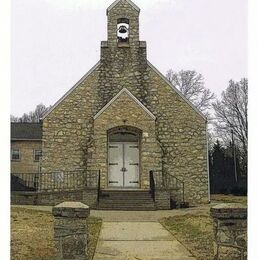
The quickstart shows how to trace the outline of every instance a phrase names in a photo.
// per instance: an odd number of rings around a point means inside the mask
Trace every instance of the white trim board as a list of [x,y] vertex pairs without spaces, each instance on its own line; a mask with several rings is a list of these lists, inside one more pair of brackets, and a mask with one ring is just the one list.
[[128,90],[129,89],[124,88],[121,91],[109,101],[94,117],[94,120],[98,118],[116,99],[118,99],[121,94],[125,93],[135,101],[135,103],[141,107],[154,121],[156,118],[140,101]]
[[[122,1],[123,0],[117,0],[113,2],[107,9],[107,15],[109,11],[115,7],[118,3]],[[128,4],[132,6],[136,11],[140,12],[140,8],[130,0],[125,0]]]
[[203,113],[197,108],[182,94],[172,83],[168,81],[164,75],[153,65],[147,60],[147,65],[159,75],[174,91],[176,91],[183,100],[186,101],[187,104],[191,106],[192,109],[196,112],[206,121],[207,121],[207,119]]
[[52,106],[50,110],[48,110],[46,114],[44,114],[42,118],[39,120],[44,120],[60,103],[75,89],[92,73],[100,64],[100,61],[97,61],[99,62],[95,64],[81,79],[70,89]]

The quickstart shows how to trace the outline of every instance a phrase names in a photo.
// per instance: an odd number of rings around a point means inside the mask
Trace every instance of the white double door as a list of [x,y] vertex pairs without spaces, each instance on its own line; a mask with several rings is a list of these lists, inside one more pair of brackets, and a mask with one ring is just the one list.
[[109,144],[108,167],[109,165],[108,180],[108,187],[135,188],[139,188],[139,144],[134,142],[112,142]]

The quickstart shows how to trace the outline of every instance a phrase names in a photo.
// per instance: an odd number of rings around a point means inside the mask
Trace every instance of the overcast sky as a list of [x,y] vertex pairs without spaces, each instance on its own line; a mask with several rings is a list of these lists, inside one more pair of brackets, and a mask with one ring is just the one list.
[[[100,58],[100,42],[107,39],[106,26],[106,9],[114,0],[12,0],[12,59],[11,113],[19,116],[34,109],[37,104],[52,105],[84,75]],[[140,40],[147,41],[148,60],[154,64],[164,75],[169,68],[177,71],[184,69],[195,70],[203,75],[205,79],[206,86],[219,96],[227,86],[230,79],[239,80],[243,77],[247,77],[247,0],[133,0],[141,8],[140,19]]]

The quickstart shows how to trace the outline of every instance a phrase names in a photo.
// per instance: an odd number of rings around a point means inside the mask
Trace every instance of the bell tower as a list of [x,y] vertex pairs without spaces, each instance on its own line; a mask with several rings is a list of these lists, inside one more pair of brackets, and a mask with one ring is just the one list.
[[101,54],[99,70],[99,80],[98,95],[100,99],[100,104],[99,109],[109,102],[121,89],[126,88],[140,100],[144,101],[148,86],[146,42],[139,40],[139,19],[140,9],[131,0],[117,0],[107,8],[107,41],[101,41]]
[[107,27],[108,45],[115,47],[133,47],[139,45],[139,17],[140,9],[132,1],[128,0],[116,0],[112,5],[108,7],[107,12]]

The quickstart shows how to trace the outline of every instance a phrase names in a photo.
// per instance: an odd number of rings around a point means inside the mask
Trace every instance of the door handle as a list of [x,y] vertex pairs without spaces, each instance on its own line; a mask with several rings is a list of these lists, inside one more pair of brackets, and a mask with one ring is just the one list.
[[128,170],[124,167],[122,167],[121,171],[124,172],[126,172]]

